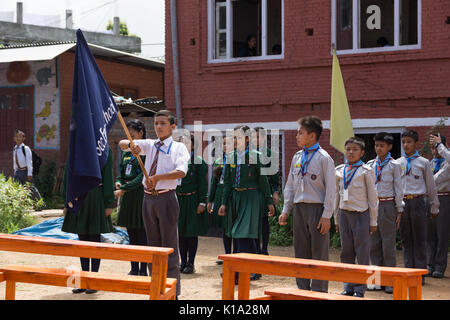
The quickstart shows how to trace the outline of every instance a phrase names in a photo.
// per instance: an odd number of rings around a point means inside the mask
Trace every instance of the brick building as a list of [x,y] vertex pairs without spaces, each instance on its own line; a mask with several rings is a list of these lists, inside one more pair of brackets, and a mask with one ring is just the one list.
[[[320,140],[321,145],[338,161],[343,158],[329,144],[329,129],[331,89],[332,45],[336,48],[342,71],[355,132],[370,142],[375,132],[386,131],[395,133],[394,157],[401,155],[400,134],[407,128],[415,129],[420,133],[421,142],[425,142],[425,133],[441,119],[450,115],[450,4],[447,0],[321,0],[309,1],[285,0],[190,0],[177,2],[178,46],[181,101],[184,126],[192,130],[194,121],[203,121],[203,130],[214,128],[222,130],[242,124],[280,130],[284,177],[287,173],[292,156],[298,149],[295,140],[298,118],[312,114],[319,116],[324,122],[325,130]],[[170,1],[166,0],[166,49],[165,104],[171,111],[176,109],[173,75]],[[241,56],[241,51],[245,48],[248,35],[254,35],[257,43],[255,56]],[[448,136],[450,132],[447,126],[443,132]]]
[[[25,143],[33,149],[43,158],[49,160],[55,160],[58,166],[65,164],[69,140],[69,127],[71,111],[75,43],[61,43],[50,45],[30,45],[0,49],[0,171],[7,175],[12,175],[13,171],[12,158],[13,138],[15,129],[19,128],[27,134]],[[95,45],[88,44],[111,91],[123,96],[135,99],[149,97],[156,101],[162,101],[164,94],[163,84],[164,80],[164,64],[134,55]],[[162,109],[162,103],[157,103],[146,107],[149,112],[127,107],[123,111],[123,116],[137,116],[145,118],[153,115],[150,109]],[[108,136],[115,156],[117,149],[116,142],[125,137],[118,120]],[[152,124],[152,120],[146,123]]]

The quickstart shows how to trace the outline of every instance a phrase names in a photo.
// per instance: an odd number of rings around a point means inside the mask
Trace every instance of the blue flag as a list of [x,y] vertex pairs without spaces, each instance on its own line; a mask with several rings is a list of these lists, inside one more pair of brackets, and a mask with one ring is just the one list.
[[72,211],[77,211],[81,208],[83,201],[90,190],[98,186],[102,181],[102,170],[108,159],[109,149],[107,134],[117,118],[117,106],[88,46],[82,32],[78,29],[74,68],[70,132],[66,192],[66,206]]

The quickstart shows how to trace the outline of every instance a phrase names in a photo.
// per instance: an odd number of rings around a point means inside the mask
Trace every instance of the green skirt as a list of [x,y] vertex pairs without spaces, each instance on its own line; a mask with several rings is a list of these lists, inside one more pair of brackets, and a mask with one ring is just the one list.
[[118,225],[123,227],[132,228],[144,228],[144,225],[142,215],[142,206],[144,194],[144,187],[140,187],[135,190],[126,191],[122,198],[121,197],[120,208],[118,214]]
[[218,213],[220,206],[222,196],[223,192],[223,185],[218,185],[216,191],[214,198],[214,203],[213,212],[211,213],[211,217],[210,222],[211,220],[211,226],[217,228],[224,228],[225,221],[225,217],[223,216],[219,216]]
[[87,195],[81,208],[78,212],[71,212],[67,211],[62,226],[62,231],[75,234],[88,235],[113,232],[113,228],[111,218],[110,216],[106,217],[105,212],[105,207],[103,199],[103,190],[99,186],[90,191]]
[[178,223],[178,231],[180,237],[195,237],[207,234],[208,230],[208,214],[206,210],[201,214],[197,214],[197,210],[199,203],[197,192],[196,194],[186,196],[182,195],[177,195],[178,200],[180,209]]
[[262,238],[261,209],[261,198],[259,190],[253,190],[239,191],[233,190],[231,198],[231,217],[233,221],[231,233],[231,238],[247,238],[260,239]]

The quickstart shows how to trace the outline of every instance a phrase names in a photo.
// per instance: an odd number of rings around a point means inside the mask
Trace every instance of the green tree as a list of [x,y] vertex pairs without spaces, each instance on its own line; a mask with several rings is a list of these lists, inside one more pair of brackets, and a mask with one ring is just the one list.
[[[133,36],[129,34],[127,23],[125,22],[120,21],[120,23],[119,34],[123,36]],[[106,30],[113,30],[113,22],[110,20],[109,20],[107,25]]]

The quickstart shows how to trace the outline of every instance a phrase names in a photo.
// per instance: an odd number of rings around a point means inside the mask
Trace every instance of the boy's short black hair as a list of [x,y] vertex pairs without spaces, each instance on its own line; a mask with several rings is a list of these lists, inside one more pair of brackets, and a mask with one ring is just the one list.
[[351,137],[345,141],[345,146],[350,143],[352,143],[356,144],[360,146],[362,150],[365,150],[365,143],[363,139],[358,137]]
[[418,142],[419,138],[419,136],[417,132],[413,130],[406,130],[406,131],[402,133],[402,138],[404,137],[408,137],[412,138],[415,142]]
[[15,135],[18,134],[22,134],[23,136],[24,137],[25,137],[25,133],[22,131],[18,129],[15,130]]
[[310,133],[314,132],[316,134],[316,138],[318,141],[320,137],[323,130],[322,122],[320,118],[310,115],[312,116],[307,116],[299,119],[298,122],[303,128],[305,128],[308,133]]
[[168,110],[159,110],[154,116],[155,118],[160,116],[164,116],[168,117],[170,124],[176,124],[176,119],[174,115]]
[[234,130],[235,131],[241,130],[245,133],[246,133],[250,130],[249,126],[245,125],[239,125],[235,127]]
[[380,141],[385,142],[388,144],[393,145],[394,139],[392,135],[386,132],[379,132],[374,136],[374,140],[375,142]]

